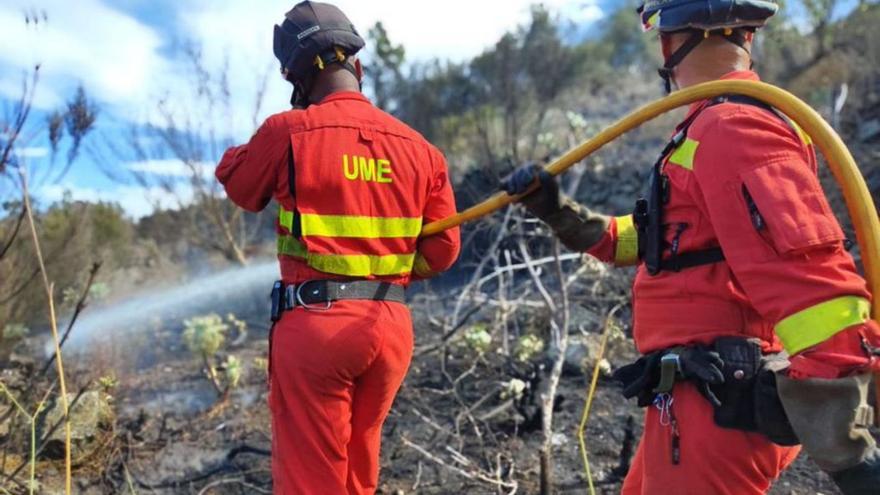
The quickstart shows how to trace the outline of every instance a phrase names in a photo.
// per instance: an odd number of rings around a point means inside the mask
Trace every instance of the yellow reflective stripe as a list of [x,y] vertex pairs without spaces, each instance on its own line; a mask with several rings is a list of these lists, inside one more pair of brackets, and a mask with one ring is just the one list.
[[426,258],[421,254],[417,254],[414,262],[413,271],[417,276],[426,278],[431,277],[437,274],[432,268]]
[[283,206],[279,206],[279,225],[285,228],[290,232],[293,232],[294,212],[286,210]]
[[307,263],[312,267],[322,272],[355,277],[360,277],[373,275],[380,276],[403,275],[411,272],[415,258],[415,254],[378,256],[370,255],[330,255],[310,253],[306,257]]
[[672,164],[678,165],[688,170],[693,170],[695,154],[700,143],[698,141],[687,138],[673,153],[667,161]]
[[637,264],[638,260],[638,232],[635,226],[632,215],[616,217],[617,239],[615,250],[615,264],[621,266],[625,266]]
[[812,138],[795,122],[789,118],[786,119],[793,128],[800,139],[805,145],[809,146],[813,144]]
[[278,236],[277,241],[277,251],[279,255],[293,256],[299,258],[307,258],[307,251],[304,245],[299,240],[292,236]]
[[[277,240],[278,254],[295,257],[305,260],[309,266],[319,271],[327,273],[350,276],[380,276],[403,275],[411,272],[416,261],[416,255],[390,255],[384,256],[362,255],[341,255],[308,253],[306,246],[293,236],[279,236]],[[424,274],[418,273],[425,277],[432,276],[433,273]]]
[[423,222],[421,217],[413,218],[391,218],[360,216],[301,214],[302,236],[354,238],[376,239],[381,238],[414,238],[419,236]]
[[776,325],[775,330],[786,351],[793,356],[802,351],[826,341],[838,333],[852,326],[866,322],[870,317],[871,306],[869,301],[863,298],[850,296],[835,299],[813,306],[786,318]]

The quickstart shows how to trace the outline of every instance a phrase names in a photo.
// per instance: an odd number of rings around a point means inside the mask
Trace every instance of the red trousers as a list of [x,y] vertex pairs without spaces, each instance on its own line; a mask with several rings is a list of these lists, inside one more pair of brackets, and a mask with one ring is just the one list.
[[680,463],[676,466],[672,461],[672,431],[667,416],[651,406],[646,413],[645,429],[631,468],[621,491],[622,495],[761,495],[767,492],[771,484],[798,455],[801,447],[785,447],[777,446],[759,434],[717,427],[714,422],[712,408],[691,383],[680,383],[674,388],[672,410],[678,425],[680,440]]
[[339,301],[328,311],[311,311],[301,308],[286,312],[272,332],[269,406],[272,414],[272,469],[274,493],[286,495],[321,495],[374,494],[378,484],[381,430],[410,363],[413,349],[412,321],[408,308],[400,303],[365,301]]

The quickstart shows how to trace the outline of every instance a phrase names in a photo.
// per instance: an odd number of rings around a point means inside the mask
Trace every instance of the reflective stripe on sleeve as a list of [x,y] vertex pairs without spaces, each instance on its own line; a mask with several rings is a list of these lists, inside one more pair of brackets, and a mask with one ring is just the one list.
[[420,277],[427,278],[431,277],[437,274],[431,267],[426,258],[421,254],[417,254],[414,261],[413,271],[416,275]]
[[638,264],[638,232],[635,226],[632,215],[616,217],[617,239],[615,249],[615,264],[619,266],[628,266]]
[[413,238],[418,237],[421,231],[423,222],[421,217],[413,218],[393,218],[357,216],[302,214],[300,217],[303,236],[374,239],[385,238]]
[[677,165],[688,170],[693,170],[695,155],[700,143],[694,139],[687,138],[672,154],[667,163]]
[[775,330],[786,351],[793,356],[805,350],[828,340],[838,333],[852,326],[867,322],[870,316],[871,305],[869,301],[860,297],[846,296],[821,303],[799,312],[784,319],[776,325]]

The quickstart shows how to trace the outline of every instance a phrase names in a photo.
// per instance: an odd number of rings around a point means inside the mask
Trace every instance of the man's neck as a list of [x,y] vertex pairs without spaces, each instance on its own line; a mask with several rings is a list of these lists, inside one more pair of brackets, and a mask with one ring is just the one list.
[[679,88],[683,89],[703,83],[713,81],[720,79],[724,76],[733,72],[749,70],[749,65],[737,64],[731,64],[727,65],[717,65],[713,67],[690,67],[683,65],[677,68],[675,72],[675,80]]
[[347,70],[341,67],[333,66],[318,74],[310,95],[310,100],[314,103],[319,103],[332,94],[343,92],[360,92],[360,85],[356,77]]

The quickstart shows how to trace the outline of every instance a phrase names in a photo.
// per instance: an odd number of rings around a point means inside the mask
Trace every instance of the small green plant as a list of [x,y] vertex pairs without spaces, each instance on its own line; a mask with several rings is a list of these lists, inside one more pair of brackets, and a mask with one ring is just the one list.
[[260,369],[268,373],[269,361],[266,357],[254,357],[253,360],[253,365],[258,369]]
[[186,346],[192,353],[207,358],[205,359],[213,358],[225,342],[225,334],[229,327],[219,315],[213,314],[196,317],[184,321],[185,328],[183,334],[183,339]]
[[88,300],[92,302],[96,302],[101,301],[107,298],[110,294],[111,290],[108,284],[101,282],[96,282],[90,287],[88,295]]
[[492,337],[486,324],[478,323],[469,328],[464,335],[464,339],[468,348],[480,355],[485,354],[490,349],[492,342]]
[[241,377],[242,369],[242,365],[239,359],[233,355],[229,355],[224,363],[226,383],[229,388],[234,388],[238,386]]
[[26,337],[30,334],[30,329],[24,325],[16,323],[12,323],[5,326],[2,334],[4,339],[13,341],[22,339]]
[[246,322],[236,317],[233,313],[229,313],[226,318],[227,323],[236,329],[237,335],[234,341],[239,342],[243,342],[247,336],[248,332],[248,326]]
[[544,342],[536,336],[532,334],[527,334],[519,338],[516,345],[514,354],[516,359],[521,362],[527,362],[533,359],[537,355],[541,353],[544,349]]
[[226,341],[226,334],[229,329],[229,324],[216,314],[211,314],[190,318],[184,321],[183,341],[191,353],[197,358],[201,358],[208,377],[223,402],[227,398],[230,390],[238,385],[243,367],[237,357],[230,355],[223,364],[224,374],[222,380],[217,371],[217,354]]
[[511,379],[510,381],[505,383],[502,389],[501,394],[502,400],[512,399],[517,400],[521,399],[528,385],[523,380],[517,379]]
[[110,394],[112,390],[116,388],[120,384],[118,380],[114,374],[110,373],[99,378],[98,381],[99,384],[105,393]]

